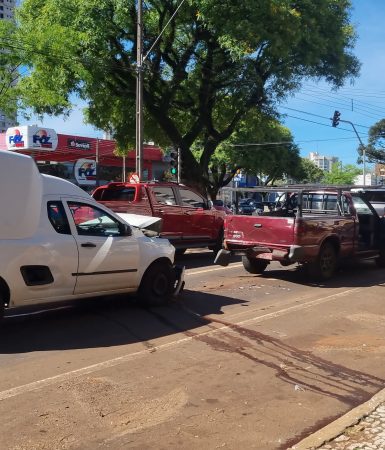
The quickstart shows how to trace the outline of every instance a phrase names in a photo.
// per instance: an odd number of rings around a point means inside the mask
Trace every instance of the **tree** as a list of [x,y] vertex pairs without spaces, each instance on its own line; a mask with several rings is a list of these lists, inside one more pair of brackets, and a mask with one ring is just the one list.
[[[286,175],[297,176],[300,163],[298,148],[293,144],[293,138],[289,130],[277,121],[255,111],[239,122],[238,131],[233,133],[229,139],[219,145],[211,158],[209,167],[211,174],[207,187],[210,198],[215,199],[220,188],[227,185],[232,179],[237,171],[242,170],[242,172],[258,176],[260,184],[271,184]],[[197,142],[192,149],[197,161],[201,156],[203,143]]]
[[299,180],[302,183],[320,183],[324,176],[324,171],[318,167],[315,163],[307,158],[301,158],[301,172]]
[[346,185],[353,184],[355,178],[362,172],[357,166],[349,164],[344,166],[338,162],[333,164],[331,172],[326,172],[324,177],[323,182],[327,184],[342,185]]
[[[209,183],[209,164],[218,146],[239,131],[241,120],[248,120],[249,113],[255,110],[273,116],[278,103],[299,88],[303,78],[322,78],[336,87],[341,86],[346,78],[357,76],[359,64],[351,52],[355,39],[355,33],[349,21],[350,0],[325,0],[321,2],[276,0],[252,0],[237,2],[230,0],[186,0],[168,25],[179,2],[175,0],[147,0],[144,18],[144,79],[145,137],[153,139],[161,145],[174,145],[181,149],[183,165],[182,178],[188,182],[193,180],[199,183],[203,191]],[[62,114],[70,110],[72,93],[89,102],[85,117],[96,127],[112,131],[122,148],[133,144],[135,133],[135,106],[136,16],[134,0],[24,0],[17,12],[17,21],[10,39],[1,44],[14,50],[29,70],[13,90],[21,104],[37,113]],[[197,161],[191,150],[196,141],[203,143],[200,157]]]
[[[366,148],[366,157],[368,161],[374,163],[385,164],[385,119],[382,119],[373,125],[369,130],[369,136],[368,145]],[[362,150],[360,147],[359,152],[362,156]]]

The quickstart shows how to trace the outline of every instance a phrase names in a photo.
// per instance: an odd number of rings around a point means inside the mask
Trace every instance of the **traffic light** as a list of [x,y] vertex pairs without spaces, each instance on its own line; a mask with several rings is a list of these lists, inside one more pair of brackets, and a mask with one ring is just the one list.
[[179,158],[178,151],[176,150],[172,150],[170,153],[170,168],[171,174],[176,175],[178,171],[178,156]]
[[338,126],[340,121],[340,117],[341,113],[340,112],[336,110],[334,113],[332,120],[332,125],[333,127],[337,127]]

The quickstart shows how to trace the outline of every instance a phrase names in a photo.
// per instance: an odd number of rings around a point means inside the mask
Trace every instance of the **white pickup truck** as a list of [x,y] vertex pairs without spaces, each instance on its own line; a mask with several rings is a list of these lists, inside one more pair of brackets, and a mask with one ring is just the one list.
[[156,237],[156,232],[142,229],[143,224],[153,228],[160,219],[126,214],[118,215],[98,203],[80,188],[65,180],[40,174],[31,157],[6,151],[0,152],[0,317],[4,316],[4,309],[9,308],[119,293],[138,293],[141,301],[146,304],[160,304],[177,295],[183,287],[183,268],[174,266],[175,249],[167,240]]

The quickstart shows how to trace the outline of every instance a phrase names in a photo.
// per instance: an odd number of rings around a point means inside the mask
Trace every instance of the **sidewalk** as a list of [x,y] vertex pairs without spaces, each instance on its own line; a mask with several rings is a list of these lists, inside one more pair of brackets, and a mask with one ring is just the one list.
[[385,450],[385,389],[376,394],[367,402],[355,408],[343,416],[292,447],[288,450]]

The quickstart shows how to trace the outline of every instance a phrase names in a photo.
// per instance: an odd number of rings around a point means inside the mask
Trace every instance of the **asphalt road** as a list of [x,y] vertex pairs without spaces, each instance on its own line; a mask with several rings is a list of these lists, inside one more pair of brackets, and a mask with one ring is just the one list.
[[143,309],[125,298],[107,298],[29,314],[9,313],[0,331],[0,449],[7,449],[200,449],[285,449],[371,397],[385,386],[385,294],[385,272],[370,262],[346,265],[333,280],[323,285],[310,283],[303,269],[272,264],[262,277],[246,273],[238,259],[225,268],[212,265],[212,252],[189,252],[178,260],[186,265],[186,288],[179,301],[164,307]]

